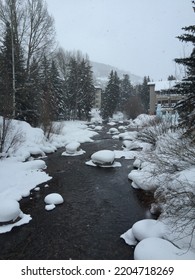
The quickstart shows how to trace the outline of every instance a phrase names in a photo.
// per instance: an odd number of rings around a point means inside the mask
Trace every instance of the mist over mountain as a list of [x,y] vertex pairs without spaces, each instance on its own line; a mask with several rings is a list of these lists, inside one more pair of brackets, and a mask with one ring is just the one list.
[[96,82],[96,86],[97,85],[103,88],[105,87],[108,80],[108,77],[111,71],[116,71],[119,77],[119,78],[123,78],[123,75],[128,74],[130,78],[132,84],[138,84],[143,82],[143,78],[134,74],[130,73],[132,72],[122,70],[114,66],[109,65],[101,63],[91,61],[92,71],[93,69],[94,78]]

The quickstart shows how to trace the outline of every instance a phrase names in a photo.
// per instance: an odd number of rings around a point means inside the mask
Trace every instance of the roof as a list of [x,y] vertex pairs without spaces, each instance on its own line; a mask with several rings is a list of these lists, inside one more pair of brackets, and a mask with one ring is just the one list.
[[159,91],[168,90],[172,88],[181,81],[175,80],[166,80],[166,81],[150,82],[149,81],[148,85],[154,85],[155,87],[155,91]]

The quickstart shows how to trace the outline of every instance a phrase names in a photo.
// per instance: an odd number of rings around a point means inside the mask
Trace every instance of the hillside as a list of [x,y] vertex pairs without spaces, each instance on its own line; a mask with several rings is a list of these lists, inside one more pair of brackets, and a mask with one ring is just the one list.
[[92,69],[94,73],[94,78],[96,82],[96,84],[104,88],[108,80],[108,77],[111,71],[117,71],[118,76],[122,79],[123,75],[128,74],[130,77],[131,82],[134,84],[142,83],[143,82],[143,78],[139,76],[135,75],[128,71],[125,71],[113,66],[91,61]]

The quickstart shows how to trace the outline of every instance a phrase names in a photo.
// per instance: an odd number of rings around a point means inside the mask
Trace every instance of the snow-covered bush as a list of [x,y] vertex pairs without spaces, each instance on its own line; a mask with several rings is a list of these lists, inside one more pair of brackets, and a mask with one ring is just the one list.
[[3,156],[7,156],[9,151],[11,150],[12,152],[16,151],[19,146],[24,142],[24,136],[20,128],[14,125],[14,123],[11,119],[7,119],[0,117],[0,159],[2,155]]
[[132,128],[140,128],[138,129],[145,127],[150,126],[152,121],[156,119],[156,117],[155,116],[151,116],[146,114],[140,114],[138,117],[133,120],[130,120],[130,122],[129,127]]
[[138,139],[145,142],[149,143],[155,146],[159,136],[166,134],[169,130],[171,126],[170,122],[167,121],[162,119],[156,118],[152,120],[151,119],[149,123],[148,121],[149,126],[147,126],[141,130],[138,134]]
[[94,109],[91,109],[90,113],[89,113],[91,117],[91,118],[90,122],[93,123],[98,124],[102,124],[102,118],[100,114],[100,110],[98,109],[92,108]]

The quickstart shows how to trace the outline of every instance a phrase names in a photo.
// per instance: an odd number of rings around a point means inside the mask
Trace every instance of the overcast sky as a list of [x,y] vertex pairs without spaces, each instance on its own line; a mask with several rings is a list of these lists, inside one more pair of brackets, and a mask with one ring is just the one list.
[[175,36],[183,34],[182,27],[195,24],[195,14],[192,8],[191,0],[47,0],[49,13],[54,16],[57,38],[60,46],[67,50],[79,50],[89,55],[90,60],[115,66],[123,70],[127,70],[142,77],[148,75],[155,80],[166,79],[170,74],[179,75],[179,70],[176,66],[173,60],[177,57],[182,57],[191,53],[191,46],[187,48],[186,45],[181,43]]

